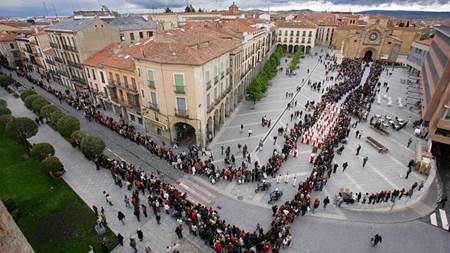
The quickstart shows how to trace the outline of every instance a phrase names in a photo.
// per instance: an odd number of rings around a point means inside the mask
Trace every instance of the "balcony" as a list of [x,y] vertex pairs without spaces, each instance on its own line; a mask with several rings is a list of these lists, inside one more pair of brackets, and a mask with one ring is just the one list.
[[147,80],[148,86],[149,88],[156,89],[155,82],[152,80]]
[[214,82],[215,84],[218,83],[219,79],[219,77],[217,76],[215,77],[214,78]]
[[78,49],[76,47],[70,46],[66,46],[66,50],[72,51],[73,52],[78,53]]
[[45,59],[45,62],[51,65],[55,65],[55,64],[52,60],[48,59]]
[[175,109],[175,115],[179,117],[186,117],[184,118],[188,117],[188,111],[185,109]]
[[177,94],[185,94],[185,86],[180,86],[174,85],[175,89],[174,92]]
[[109,80],[108,80],[110,85],[113,86],[121,86],[121,83],[117,81],[113,80],[115,79],[111,79]]
[[59,48],[58,44],[53,42],[49,42],[50,47],[59,49]]
[[84,78],[81,78],[77,76],[72,76],[71,80],[75,82],[77,82],[81,84],[86,84],[86,82]]
[[57,72],[59,75],[63,75],[64,76],[69,77],[68,73],[62,70],[57,70]]
[[64,63],[63,59],[60,58],[55,56],[54,58],[56,62],[63,63],[64,65]]
[[80,68],[81,70],[82,66],[82,65],[78,63],[70,61],[67,61],[67,63],[68,65],[73,67]]
[[159,111],[158,104],[154,103],[150,103],[148,108],[154,111],[160,112]]
[[128,105],[134,108],[139,110],[140,108],[139,98],[139,94],[137,93],[129,92],[127,93],[128,101]]
[[208,90],[212,87],[211,82],[212,81],[209,81],[205,84],[207,84],[207,90]]

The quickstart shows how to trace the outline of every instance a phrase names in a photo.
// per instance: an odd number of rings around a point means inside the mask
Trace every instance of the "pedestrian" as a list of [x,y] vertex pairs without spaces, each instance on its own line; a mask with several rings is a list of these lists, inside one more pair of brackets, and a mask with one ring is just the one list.
[[359,130],[357,130],[355,134],[355,138],[357,138],[359,134]]
[[157,223],[157,224],[161,224],[161,220],[160,222],[161,218],[161,217],[159,213],[157,212],[155,215],[155,216]]
[[336,162],[333,167],[333,173],[337,173],[336,172],[339,166]]
[[377,244],[382,242],[382,238],[379,234],[375,234],[375,235],[372,239],[371,237],[372,245],[374,248]]
[[105,191],[103,191],[103,196],[104,194],[105,199],[109,205],[113,206],[113,203],[112,203],[110,194]]
[[134,210],[134,214],[136,217],[139,223],[140,221],[140,212],[138,208],[135,208]]
[[148,217],[147,208],[144,204],[141,204],[142,211],[144,215],[144,217],[148,218],[146,217]]
[[244,126],[242,123],[240,126],[240,132],[242,135],[244,127]]
[[130,201],[127,195],[124,195],[124,201],[125,205],[127,208],[131,208]]
[[175,230],[176,233],[178,237],[178,239],[182,239],[183,238],[182,229],[182,225],[178,225],[176,229]]
[[109,253],[110,251],[107,245],[106,244],[105,240],[103,240],[100,245],[103,253]]
[[147,243],[145,246],[145,252],[148,253],[152,253],[151,246]]
[[249,138],[252,134],[252,129],[249,128],[248,131],[248,136]]
[[412,138],[411,136],[408,140],[407,147],[408,148],[409,148],[412,142]]
[[125,216],[121,211],[118,211],[118,215],[117,216],[120,222],[124,225],[125,225],[125,220],[124,222]]
[[424,186],[424,181],[421,181],[421,182],[419,186],[418,191],[420,191]]
[[96,206],[94,204],[92,207],[96,217],[98,217],[99,213],[98,215],[98,210]]
[[356,156],[358,156],[361,148],[361,145],[358,144],[356,151],[357,151],[356,154]]
[[348,166],[348,163],[346,162],[345,161],[342,165],[343,169],[343,173],[345,171]]
[[224,146],[221,146],[221,155],[225,154],[224,153]]
[[364,168],[368,160],[368,156],[365,156],[363,159],[363,166],[362,167]]
[[275,145],[277,140],[277,136],[276,134],[273,138],[274,140],[273,145]]
[[130,238],[130,244],[129,242],[130,247],[134,249],[134,252],[137,252],[138,251],[136,247],[136,240],[134,238]]
[[277,205],[273,205],[272,208],[273,215],[271,216],[275,216],[278,209],[278,206]]
[[119,233],[117,235],[117,239],[120,245],[123,246],[124,241],[124,237]]
[[323,201],[323,208],[326,209],[326,207],[330,202],[329,198],[327,195]]
[[318,198],[317,197],[314,201],[312,211],[313,215],[315,211],[319,206],[320,204],[320,202]]
[[411,167],[409,167],[406,173],[405,179],[408,179],[409,175],[412,171]]
[[295,187],[296,185],[297,177],[294,175],[292,186]]
[[141,230],[137,230],[137,234],[139,241],[143,242],[141,241],[143,241],[143,232]]

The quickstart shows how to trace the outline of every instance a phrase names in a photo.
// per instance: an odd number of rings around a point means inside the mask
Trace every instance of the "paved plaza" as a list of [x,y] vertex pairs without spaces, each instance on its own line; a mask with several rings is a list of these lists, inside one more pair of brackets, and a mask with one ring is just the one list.
[[[413,183],[424,181],[426,187],[411,198],[405,198],[396,202],[396,206],[381,204],[368,207],[362,204],[344,205],[340,208],[331,203],[326,210],[320,208],[313,214],[309,213],[304,217],[300,217],[292,224],[293,244],[285,252],[374,252],[369,246],[369,237],[378,232],[384,235],[382,247],[375,249],[379,252],[450,252],[450,244],[444,242],[448,233],[415,220],[434,211],[437,188],[431,178],[414,172],[405,179],[408,162],[427,145],[425,141],[414,136],[411,123],[419,118],[418,111],[398,106],[397,98],[406,99],[406,86],[401,80],[409,76],[404,68],[395,68],[390,75],[382,74],[380,81],[388,83],[390,88],[386,95],[394,101],[390,106],[385,98],[373,103],[370,116],[378,114],[402,118],[409,121],[408,125],[400,131],[389,129],[390,135],[386,137],[370,127],[368,122],[362,122],[350,132],[348,143],[341,155],[336,155],[334,161],[340,167],[321,192],[313,192],[313,198],[318,198],[322,201],[325,196],[332,198],[342,187],[354,192],[378,192],[382,190],[409,189]],[[312,90],[307,81],[316,82],[325,80],[325,66],[317,60],[320,55],[324,55],[328,49],[316,47],[311,55],[317,52],[317,56],[305,56],[300,62],[300,68],[295,76],[286,76],[283,70],[273,79],[265,97],[254,105],[250,102],[243,102],[225,122],[209,147],[214,156],[214,163],[220,167],[224,165],[221,147],[231,147],[231,153],[236,155],[238,165],[243,160],[236,145],[247,145],[253,158],[264,164],[274,149],[281,149],[283,139],[279,138],[275,144],[273,140],[279,127],[288,128],[294,124],[289,115],[295,110],[303,110],[306,102],[320,99],[321,93]],[[68,113],[80,119],[82,129],[99,136],[106,141],[108,154],[141,166],[148,172],[157,170],[161,171],[169,182],[174,183],[179,189],[187,192],[190,199],[217,209],[221,218],[248,231],[253,231],[258,223],[265,229],[269,228],[272,220],[268,192],[255,193],[256,183],[217,182],[214,186],[205,177],[188,175],[174,169],[165,161],[159,159],[140,146],[95,123],[86,121],[79,112],[64,104],[60,104],[55,98],[36,86],[36,91]],[[165,252],[165,247],[174,242],[179,243],[183,252],[213,252],[198,238],[189,234],[185,225],[186,240],[177,240],[174,231],[177,222],[166,215],[162,215],[162,225],[157,225],[153,215],[138,223],[131,210],[126,208],[122,200],[129,192],[114,185],[109,172],[105,170],[96,171],[94,164],[88,161],[48,125],[43,125],[31,142],[51,142],[67,171],[63,178],[88,205],[104,206],[109,225],[115,233],[119,232],[127,238],[136,236],[136,229],[144,231],[144,242],[149,243],[156,252]],[[284,194],[278,204],[293,198],[297,190],[292,184],[295,176],[298,183],[305,180],[313,168],[308,161],[313,146],[299,143],[299,156],[295,158],[290,157],[281,168],[281,181],[278,185],[275,178],[269,178],[273,185],[271,191],[277,186]],[[14,99],[2,89],[0,95],[7,100],[14,116],[36,117],[18,99]],[[387,154],[380,154],[364,140],[370,135],[390,149]],[[102,193],[103,189],[111,194],[115,206],[107,206]],[[274,130],[261,126],[261,119],[265,116],[272,121]],[[120,224],[116,217],[119,209],[127,216],[125,225]],[[116,248],[115,252],[133,252],[128,245]],[[297,107],[286,111],[286,105],[292,100],[297,102]],[[265,141],[262,150],[257,150],[258,142],[265,137]],[[367,165],[362,169],[362,159],[365,155],[369,157]],[[285,68],[290,60],[283,57],[281,67]],[[349,167],[343,173],[341,164],[348,161]],[[362,131],[361,139],[355,138],[355,130]],[[362,146],[359,156],[355,156],[357,144]],[[334,81],[326,81],[323,87],[333,86]],[[294,98],[286,98],[286,92],[294,93]],[[407,148],[408,138],[413,138],[413,143]],[[252,137],[247,135],[248,128],[253,130]],[[145,243],[138,243],[141,253]],[[399,225],[381,224],[405,222]],[[19,79],[23,84],[30,85],[23,79]],[[302,87],[300,92],[295,92],[298,86]],[[242,123],[245,131],[239,131]],[[288,184],[284,182],[287,176]]]

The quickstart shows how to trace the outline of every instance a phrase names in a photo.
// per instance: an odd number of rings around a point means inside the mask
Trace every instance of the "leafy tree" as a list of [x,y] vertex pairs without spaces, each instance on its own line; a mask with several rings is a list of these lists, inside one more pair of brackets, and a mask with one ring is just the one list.
[[92,160],[97,156],[103,153],[104,149],[105,149],[105,145],[104,141],[100,138],[96,136],[87,136],[82,139],[80,147],[82,152],[85,154],[88,159]]
[[121,14],[120,13],[116,11],[112,11],[111,14],[112,16],[117,18],[121,17]]
[[262,97],[262,93],[260,89],[259,85],[255,79],[254,79],[248,87],[247,90],[247,96],[248,100],[253,101],[254,106],[255,105],[257,100],[258,102]]
[[0,115],[0,129],[4,129],[8,123],[9,122],[13,120],[14,118],[14,117],[8,114],[3,114],[5,115]]
[[13,119],[6,124],[6,128],[5,129],[8,134],[12,137],[14,138],[20,143],[26,146],[28,152],[29,148],[29,144],[27,140],[27,138],[29,138],[37,134],[38,130],[38,126],[34,121],[29,118],[23,117],[19,117]]
[[5,88],[9,86],[9,85],[13,83],[14,80],[10,77],[6,75],[0,74],[0,87],[4,87]]
[[32,108],[32,103],[33,103],[35,99],[39,98],[40,96],[36,94],[32,94],[34,95],[30,95],[26,97],[24,101],[24,105],[29,109],[31,110]]
[[195,9],[192,5],[191,3],[190,5],[186,6],[185,11],[186,12],[196,12]]
[[7,107],[7,102],[3,99],[0,98],[0,106]]
[[57,106],[53,104],[47,104],[40,109],[39,114],[42,117],[47,119],[47,121],[50,117],[51,113],[53,113],[55,111],[59,110]]
[[81,143],[84,137],[88,136],[87,135],[86,133],[80,130],[78,130],[76,131],[71,134],[71,138],[76,145],[79,146]]
[[11,112],[7,107],[3,106],[0,105],[0,115],[11,115]]
[[53,156],[50,156],[41,161],[40,166],[42,170],[52,173],[57,172],[63,170],[63,165],[59,159],[57,157]]
[[49,102],[42,97],[37,97],[32,103],[31,108],[35,113],[39,113],[41,108],[44,106],[49,104]]
[[55,110],[54,112],[50,113],[50,120],[51,124],[55,127],[57,126],[57,122],[60,121],[58,120],[66,115],[59,110]]
[[78,119],[72,116],[66,115],[65,115],[58,120],[56,126],[59,133],[65,138],[69,138],[73,132],[74,132],[80,129],[80,123]]
[[404,27],[406,25],[402,22],[400,22],[399,25],[399,27]]
[[298,49],[294,54],[291,61],[289,65],[289,69],[290,71],[294,71],[297,67],[300,61],[301,53],[302,55],[302,50]]
[[23,91],[20,96],[22,100],[22,101],[26,101],[25,100],[28,96],[38,94],[33,90],[30,89]]
[[33,145],[30,152],[31,157],[39,161],[41,161],[50,156],[52,156],[55,154],[55,150],[51,144],[47,143],[40,143]]
[[200,13],[204,12],[203,9],[199,8],[198,11]]
[[172,13],[173,11],[168,7],[167,6],[164,12],[167,13]]

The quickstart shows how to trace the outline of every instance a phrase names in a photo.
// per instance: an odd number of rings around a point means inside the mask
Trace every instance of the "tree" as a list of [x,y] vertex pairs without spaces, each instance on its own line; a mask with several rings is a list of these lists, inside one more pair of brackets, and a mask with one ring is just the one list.
[[3,106],[0,105],[0,115],[11,115],[11,112],[7,107]]
[[80,130],[78,130],[74,132],[71,135],[71,139],[76,146],[80,146],[82,141],[87,135],[86,133]]
[[402,22],[400,22],[399,25],[399,27],[404,27],[406,25]]
[[52,145],[48,143],[40,143],[33,145],[30,152],[31,157],[39,161],[41,161],[50,156],[53,156],[55,153],[55,151]]
[[198,11],[200,13],[204,12],[203,9],[199,8]]
[[167,6],[164,12],[167,13],[172,13],[172,10],[168,7]]
[[47,172],[54,173],[63,170],[63,165],[57,157],[53,156],[50,156],[41,161],[40,165],[41,169],[42,169]]
[[32,94],[34,95],[30,95],[26,97],[24,101],[24,105],[29,109],[31,110],[32,108],[32,103],[33,103],[35,99],[39,98],[40,96],[36,94]]
[[34,121],[29,118],[23,117],[19,117],[13,119],[7,123],[5,130],[10,136],[14,138],[20,143],[26,146],[27,152],[29,149],[29,144],[27,140],[27,138],[29,138],[37,134],[38,130],[38,126],[35,121]]
[[9,122],[13,120],[14,118],[13,116],[6,114],[4,115],[0,115],[0,129],[5,129],[5,128],[8,123]]
[[254,79],[248,87],[247,90],[247,96],[248,100],[253,101],[254,106],[255,105],[257,100],[258,102],[262,97],[262,93],[259,87],[258,87],[259,85],[255,79]]
[[57,123],[59,119],[65,116],[66,115],[59,110],[55,110],[54,112],[50,113],[50,120],[51,124],[55,127],[57,126]]
[[26,101],[25,100],[28,96],[38,94],[33,90],[30,89],[23,91],[20,96],[22,100],[22,101]]
[[117,18],[121,17],[121,14],[120,13],[116,11],[112,11],[111,14],[112,16]]
[[42,117],[47,119],[47,121],[50,117],[51,113],[53,113],[55,111],[59,110],[57,106],[53,104],[47,104],[40,109],[39,114]]
[[96,136],[87,136],[82,139],[80,147],[82,152],[83,152],[88,159],[92,160],[97,156],[103,153],[104,149],[105,149],[105,145],[104,141],[100,138]]
[[4,99],[0,99],[0,106],[7,107],[7,103]]
[[39,97],[33,100],[31,107],[32,111],[38,114],[39,114],[41,108],[44,106],[49,104],[49,102],[42,97]]
[[185,11],[186,12],[196,12],[195,9],[192,5],[191,3],[190,5],[186,6]]
[[9,85],[13,83],[14,80],[10,77],[6,75],[0,74],[0,87],[4,87],[5,88],[9,86]]
[[72,116],[66,115],[62,117],[57,121],[57,129],[60,134],[65,138],[69,138],[73,132],[74,132],[80,129],[80,123],[78,119]]

